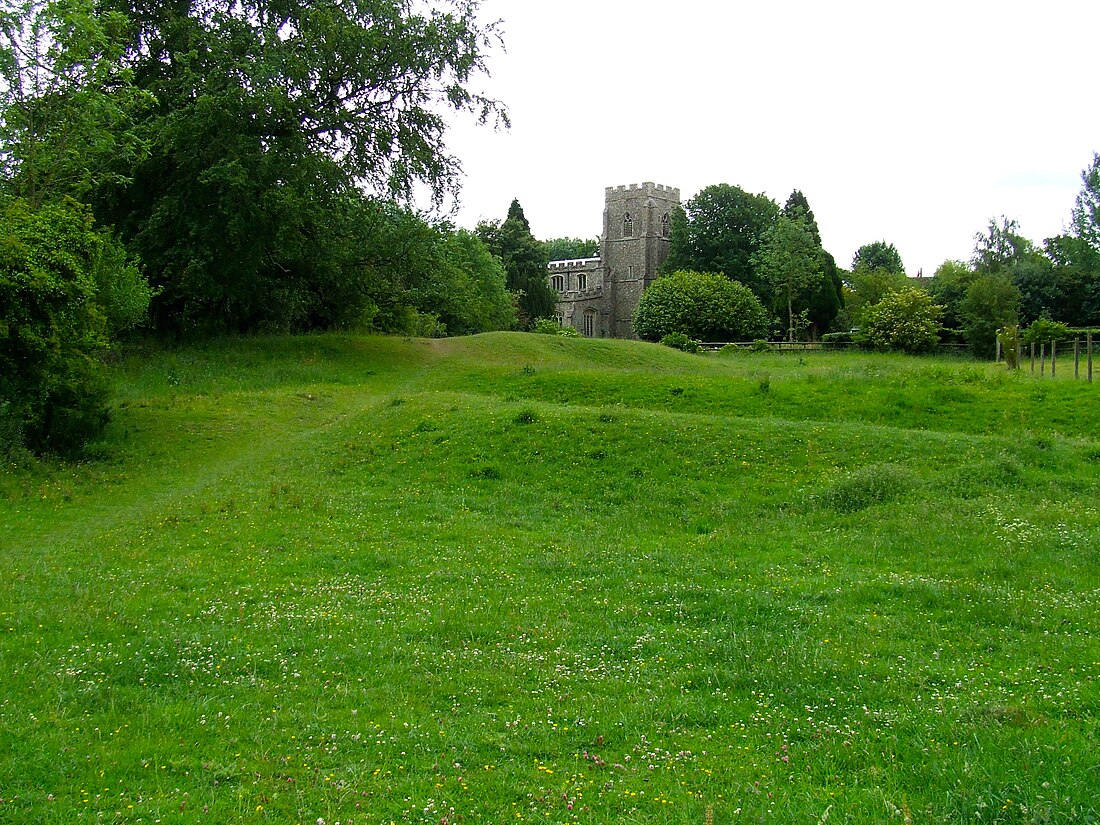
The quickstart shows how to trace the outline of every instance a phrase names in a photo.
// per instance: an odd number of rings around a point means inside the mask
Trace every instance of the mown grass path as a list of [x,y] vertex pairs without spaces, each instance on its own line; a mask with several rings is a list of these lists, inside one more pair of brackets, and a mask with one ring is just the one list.
[[10,465],[0,483],[0,822],[704,822],[771,821],[1092,822],[1099,815],[1100,533],[1096,388],[1061,378],[1042,382],[975,363],[859,355],[695,357],[644,344],[502,334],[435,342],[334,336],[237,340],[203,348],[141,353],[120,361],[116,417],[97,461],[77,466]]

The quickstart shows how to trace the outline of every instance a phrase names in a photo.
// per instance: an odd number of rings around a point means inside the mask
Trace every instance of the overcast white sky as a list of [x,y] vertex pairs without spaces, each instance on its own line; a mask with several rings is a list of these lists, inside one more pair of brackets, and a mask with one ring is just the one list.
[[1080,174],[1100,148],[1100,77],[1097,73],[1100,4],[1094,0],[969,0],[906,2],[848,0],[723,2],[719,0],[482,0],[483,19],[501,19],[506,50],[489,56],[491,76],[480,87],[509,105],[513,127],[502,133],[458,123],[447,141],[467,173],[456,223],[471,229],[479,219],[503,219],[512,197],[518,197],[537,237],[595,237],[601,230],[604,186],[649,181],[679,187],[684,201],[709,184],[730,183],[783,202],[794,188],[803,190],[818,220],[825,246],[846,268],[859,245],[880,239],[896,244],[910,274],[930,274],[946,259],[969,259],[975,233],[1001,214],[1019,221],[1022,233],[1036,242],[1063,230],[1080,187]]

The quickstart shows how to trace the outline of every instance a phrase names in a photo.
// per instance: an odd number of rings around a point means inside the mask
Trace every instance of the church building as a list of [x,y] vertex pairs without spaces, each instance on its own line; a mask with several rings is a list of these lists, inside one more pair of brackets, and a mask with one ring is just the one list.
[[559,324],[573,327],[587,337],[635,338],[632,318],[642,293],[655,279],[668,254],[672,216],[680,203],[679,190],[650,182],[606,188],[603,230],[600,240],[601,257],[549,262],[548,279],[559,296],[555,312]]

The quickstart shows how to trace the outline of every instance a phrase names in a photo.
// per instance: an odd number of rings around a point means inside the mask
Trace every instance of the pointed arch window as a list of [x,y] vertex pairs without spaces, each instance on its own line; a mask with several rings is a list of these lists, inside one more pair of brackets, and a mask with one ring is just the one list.
[[667,213],[662,216],[661,221],[661,229],[662,237],[667,238],[670,236],[670,219]]
[[625,213],[623,219],[623,237],[626,238],[633,237],[633,220],[630,213]]
[[585,337],[595,337],[596,321],[596,311],[592,309],[589,309],[585,311],[583,318],[583,333]]

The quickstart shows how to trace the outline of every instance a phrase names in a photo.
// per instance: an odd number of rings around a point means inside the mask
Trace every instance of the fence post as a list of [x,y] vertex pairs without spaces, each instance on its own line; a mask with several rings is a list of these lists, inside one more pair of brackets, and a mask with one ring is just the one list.
[[1030,346],[1030,371],[1033,376],[1035,372],[1035,343],[1031,341]]
[[999,334],[996,339],[995,358],[995,364],[1000,363],[1001,359],[1001,354],[1002,346]]
[[1040,377],[1045,376],[1045,369],[1046,353],[1045,342],[1040,342]]
[[1079,351],[1080,339],[1075,337],[1074,342],[1074,377],[1076,381],[1079,377]]
[[1091,384],[1093,379],[1093,343],[1092,332],[1090,329],[1087,333],[1087,382]]

